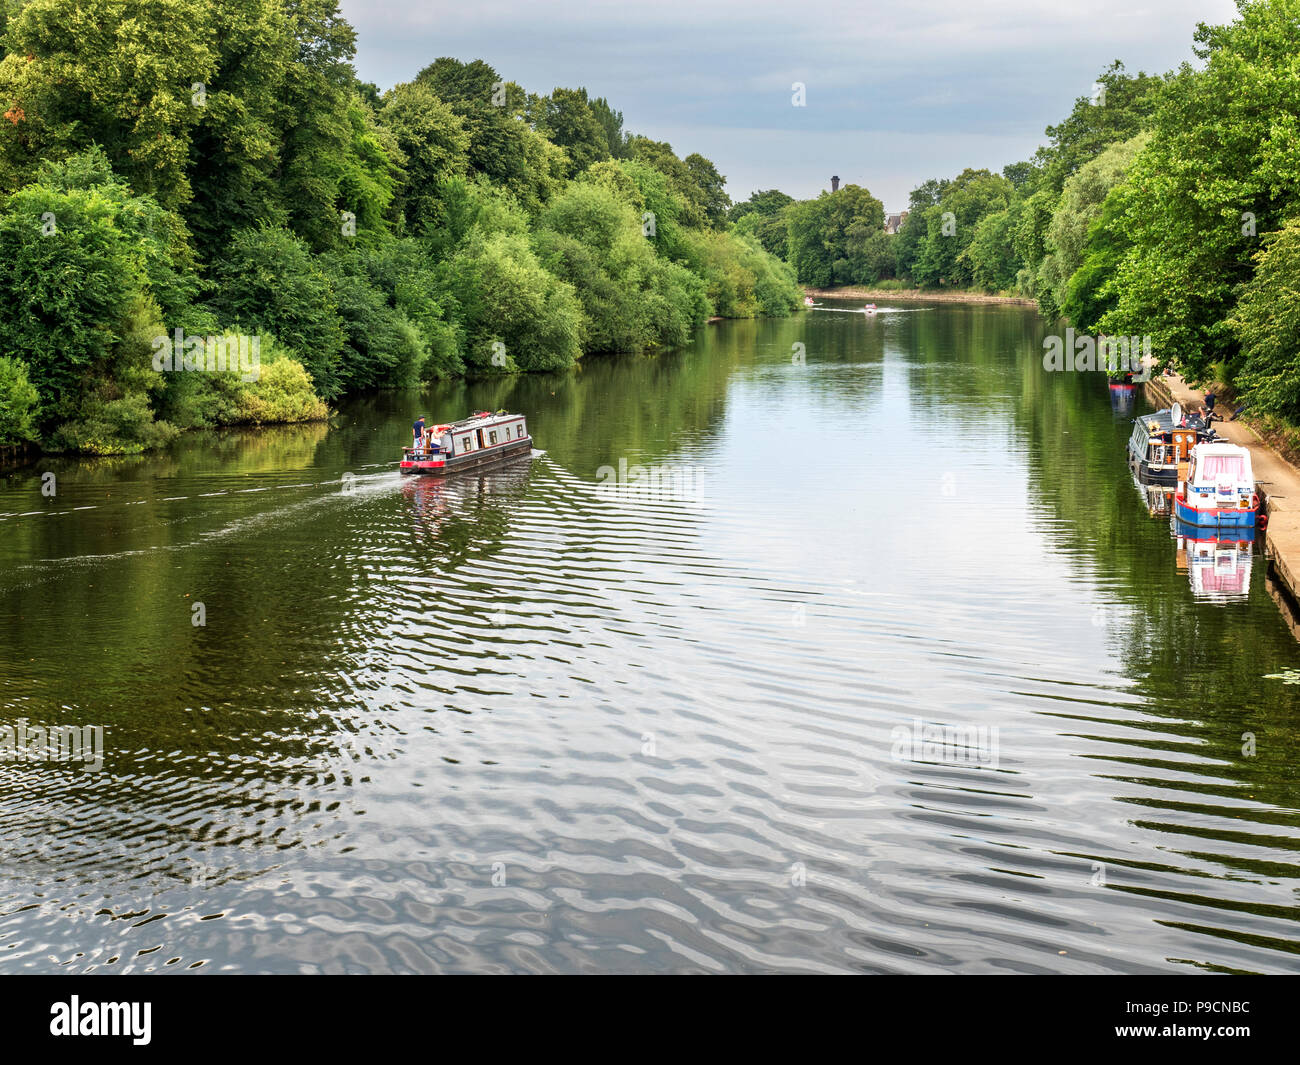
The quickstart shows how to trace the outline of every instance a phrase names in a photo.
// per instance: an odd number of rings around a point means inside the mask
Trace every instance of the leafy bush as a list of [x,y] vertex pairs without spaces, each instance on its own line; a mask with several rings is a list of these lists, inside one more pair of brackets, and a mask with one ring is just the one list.
[[37,439],[36,418],[39,401],[39,394],[28,378],[26,364],[18,359],[0,356],[0,447],[24,444]]
[[1276,412],[1293,421],[1300,421],[1300,219],[1292,219],[1281,230],[1266,237],[1263,249],[1256,255],[1256,275],[1245,289],[1230,324],[1240,342],[1244,360],[1236,382],[1251,393],[1254,405],[1260,410]]
[[299,359],[311,375],[316,393],[327,400],[341,393],[340,364],[345,333],[335,294],[321,263],[310,252],[305,242],[285,229],[261,228],[236,231],[227,254],[214,266],[211,305],[220,320],[245,332],[272,334]]

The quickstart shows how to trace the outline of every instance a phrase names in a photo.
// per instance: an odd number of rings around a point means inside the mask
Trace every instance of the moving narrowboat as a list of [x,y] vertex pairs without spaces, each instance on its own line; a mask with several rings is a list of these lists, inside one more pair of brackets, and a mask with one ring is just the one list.
[[1246,448],[1234,444],[1221,442],[1205,442],[1193,446],[1185,478],[1180,474],[1179,488],[1174,497],[1174,514],[1178,521],[1193,526],[1227,528],[1254,528],[1257,522],[1259,504],[1250,453]]
[[1193,447],[1202,442],[1213,441],[1217,438],[1213,430],[1204,426],[1198,418],[1186,420],[1190,423],[1185,425],[1181,407],[1177,403],[1171,408],[1162,410],[1137,418],[1128,444],[1129,461],[1141,484],[1176,485],[1179,464],[1187,462]]
[[533,443],[523,415],[500,412],[478,412],[471,417],[456,422],[429,426],[425,431],[423,441],[415,446],[404,448],[399,467],[401,474],[426,474],[441,475],[468,469],[479,469],[513,457],[531,453]]

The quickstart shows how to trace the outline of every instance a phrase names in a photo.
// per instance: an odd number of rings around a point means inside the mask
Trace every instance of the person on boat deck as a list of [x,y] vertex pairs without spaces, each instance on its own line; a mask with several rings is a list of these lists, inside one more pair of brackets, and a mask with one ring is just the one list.
[[1211,390],[1207,390],[1205,397],[1205,408],[1210,415],[1213,415],[1215,405],[1217,397],[1215,393]]
[[423,438],[425,430],[425,421],[424,416],[420,416],[413,424],[414,446],[416,449],[423,447]]

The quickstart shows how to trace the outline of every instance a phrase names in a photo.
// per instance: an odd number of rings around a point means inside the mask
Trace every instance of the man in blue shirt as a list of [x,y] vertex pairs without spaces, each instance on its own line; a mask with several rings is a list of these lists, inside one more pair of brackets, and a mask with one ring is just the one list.
[[421,446],[423,436],[425,428],[425,420],[422,415],[413,423],[414,445],[417,448]]

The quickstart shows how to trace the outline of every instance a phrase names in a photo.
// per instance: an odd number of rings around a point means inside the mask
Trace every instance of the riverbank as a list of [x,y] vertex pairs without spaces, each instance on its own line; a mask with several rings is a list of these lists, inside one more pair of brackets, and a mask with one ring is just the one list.
[[[1253,468],[1267,521],[1264,542],[1266,551],[1271,557],[1276,578],[1294,601],[1300,602],[1300,469],[1277,453],[1254,429],[1244,421],[1215,421],[1216,432],[1223,439],[1246,448],[1251,454]],[[1147,382],[1148,397],[1157,407],[1167,407],[1175,400],[1187,410],[1204,405],[1204,394],[1195,390],[1179,375],[1173,374]]]
[[960,303],[1006,304],[1037,307],[1037,301],[1029,298],[1004,296],[970,291],[955,291],[912,289],[876,289],[847,286],[827,289],[805,288],[805,293],[815,298],[858,299],[953,302]]

